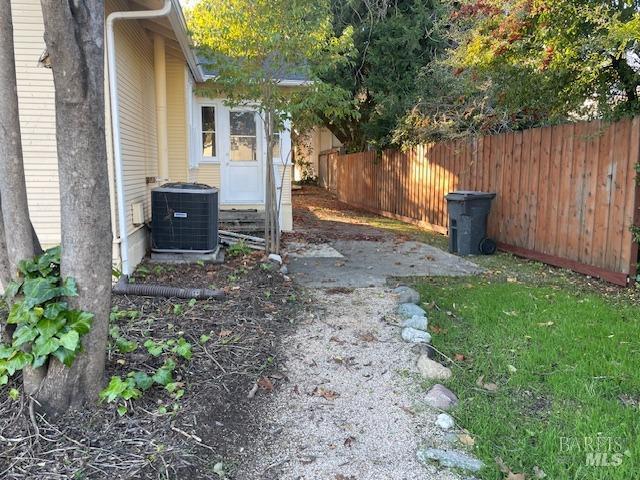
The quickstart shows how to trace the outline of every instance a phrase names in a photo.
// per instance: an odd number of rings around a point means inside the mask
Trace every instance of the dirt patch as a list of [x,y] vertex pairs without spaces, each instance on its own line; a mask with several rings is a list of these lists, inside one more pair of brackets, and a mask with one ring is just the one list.
[[332,240],[347,240],[380,241],[392,239],[394,235],[371,226],[367,224],[367,219],[373,219],[378,217],[366,211],[357,209],[339,201],[325,190],[312,186],[305,186],[303,190],[296,192],[293,196],[293,220],[296,231],[285,233],[284,238],[288,241],[304,241],[308,243],[325,243]]
[[[272,390],[277,390],[285,378],[280,372],[280,339],[305,307],[299,291],[256,254],[221,265],[162,265],[144,264],[134,276],[135,281],[197,287],[213,285],[228,292],[226,301],[195,301],[138,297],[114,297],[113,327],[117,327],[117,336],[137,345],[130,353],[120,353],[113,337],[107,359],[107,379],[115,374],[125,378],[128,372],[141,371],[151,374],[169,357],[175,360],[174,380],[185,393],[180,399],[156,384],[139,399],[128,403],[129,412],[119,417],[114,405],[101,404],[89,413],[70,412],[54,422],[36,416],[37,431],[26,413],[29,409],[24,398],[14,401],[4,395],[0,425],[0,478],[15,479],[51,478],[144,479],[171,478],[209,479],[218,477],[217,471],[230,472],[249,453],[253,436],[261,427],[261,411]],[[142,345],[150,339],[161,346],[181,338],[191,344],[192,358],[187,360],[166,350],[156,357]],[[14,378],[10,387],[19,387],[20,378]],[[247,397],[253,389],[253,398]]]

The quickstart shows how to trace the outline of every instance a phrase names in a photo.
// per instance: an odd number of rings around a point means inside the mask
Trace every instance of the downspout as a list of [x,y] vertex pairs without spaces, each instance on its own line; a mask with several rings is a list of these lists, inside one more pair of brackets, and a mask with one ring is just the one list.
[[115,21],[121,20],[145,19],[162,17],[168,15],[172,8],[171,0],[165,0],[162,8],[157,10],[137,11],[123,11],[113,12],[107,16],[106,25],[109,90],[111,109],[111,122],[116,186],[120,241],[121,270],[124,275],[129,275],[128,242],[126,207],[126,196],[124,190],[123,170],[120,140],[119,109],[119,103],[117,83],[118,78],[116,60],[114,26]]

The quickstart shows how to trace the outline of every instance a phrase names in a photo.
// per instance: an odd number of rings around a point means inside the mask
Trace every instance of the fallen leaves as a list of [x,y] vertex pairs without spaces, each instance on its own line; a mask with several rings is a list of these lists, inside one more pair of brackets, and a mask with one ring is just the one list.
[[458,441],[464,445],[469,447],[473,447],[475,444],[475,439],[470,435],[466,433],[464,433],[458,435]]
[[371,332],[367,332],[359,335],[359,339],[365,342],[375,342],[377,341],[377,337]]
[[336,399],[340,395],[336,392],[328,389],[326,389],[323,387],[317,387],[313,390],[312,395],[321,397],[325,399],[325,400],[332,401]]
[[533,467],[533,469],[535,478],[542,479],[547,477],[546,473],[539,467],[537,465]]
[[501,472],[506,475],[505,480],[526,480],[526,475],[523,473],[514,473],[505,463],[501,457],[496,457],[495,460],[497,465]]
[[437,334],[446,333],[447,331],[448,330],[444,329],[438,325],[434,325],[436,324],[432,325],[429,325],[429,330],[433,333]]
[[404,406],[400,406],[400,409],[404,411],[406,413],[412,416],[415,416],[416,414],[414,410],[409,407]]
[[481,388],[485,390],[490,392],[494,392],[498,390],[498,385],[492,382],[486,383],[484,381],[484,375],[481,375],[476,381],[476,385]]
[[454,355],[454,359],[457,361],[461,361],[459,362],[465,361],[466,358],[465,355],[457,353],[457,354]]
[[256,393],[260,390],[267,393],[273,392],[274,386],[271,380],[267,377],[260,377],[255,383],[252,388],[248,393],[247,398],[251,399],[255,397]]
[[267,377],[262,377],[258,380],[257,384],[260,389],[268,393],[272,391],[274,387],[274,386],[271,380]]
[[356,358],[352,356],[347,358],[343,357],[334,357],[332,360],[337,364],[342,365],[347,368],[348,368],[352,367],[356,365],[355,359]]

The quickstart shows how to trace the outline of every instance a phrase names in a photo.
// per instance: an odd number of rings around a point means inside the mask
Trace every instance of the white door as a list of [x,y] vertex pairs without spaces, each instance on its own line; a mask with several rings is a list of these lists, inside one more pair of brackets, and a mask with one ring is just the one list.
[[264,200],[264,187],[262,151],[259,132],[260,118],[255,111],[243,109],[232,109],[227,111],[229,116],[229,128],[226,142],[225,154],[222,160],[221,183],[221,203],[226,204],[262,204]]

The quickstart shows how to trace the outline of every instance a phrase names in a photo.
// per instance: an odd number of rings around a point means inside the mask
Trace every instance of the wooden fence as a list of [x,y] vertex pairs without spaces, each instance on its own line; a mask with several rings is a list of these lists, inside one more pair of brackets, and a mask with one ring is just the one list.
[[335,149],[320,152],[318,164],[318,181],[320,186],[336,193],[337,183],[337,159],[339,150]]
[[320,164],[320,183],[335,192],[341,201],[390,217],[409,222],[446,234],[448,226],[445,194],[458,189],[497,192],[489,219],[489,236],[497,240],[499,248],[516,254],[605,279],[624,286],[635,277],[638,247],[633,241],[630,226],[639,223],[638,188],[636,184],[636,165],[640,159],[640,117],[611,124],[598,121],[540,128],[505,134],[424,145],[405,152],[389,150],[379,154],[372,152],[343,155],[331,152],[325,154],[324,167]]

